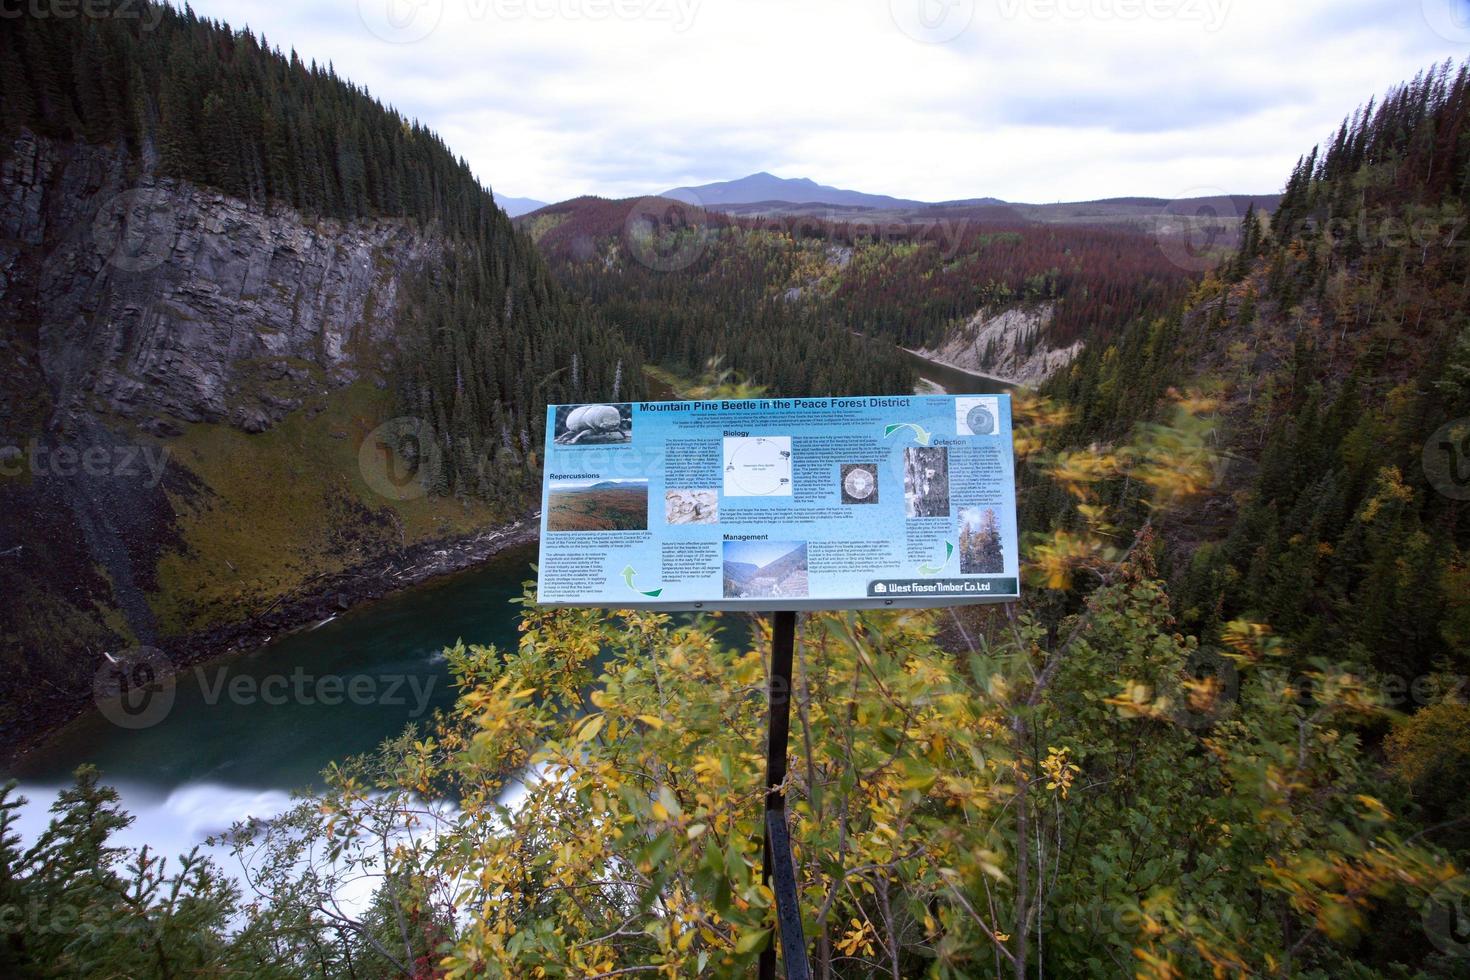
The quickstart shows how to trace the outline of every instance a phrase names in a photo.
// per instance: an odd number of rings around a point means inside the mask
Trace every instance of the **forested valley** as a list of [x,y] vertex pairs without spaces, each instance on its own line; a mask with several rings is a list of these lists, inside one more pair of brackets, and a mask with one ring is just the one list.
[[[1008,210],[992,208],[945,209],[918,219],[879,213],[863,219],[805,215],[735,217],[682,201],[579,198],[519,218],[570,292],[588,299],[650,359],[682,372],[697,371],[713,356],[784,395],[912,391],[913,379],[893,348],[936,346],[979,311],[1042,310],[1038,324],[1015,344],[1028,355],[1038,345],[1064,349],[1080,339],[1111,335],[1135,318],[1181,300],[1192,276],[1160,250],[1152,226],[1070,226],[1021,221]],[[1239,229],[1224,215],[1218,228],[1223,243]]]
[[[735,217],[677,202],[577,199],[512,221],[437,137],[334,74],[190,11],[159,7],[159,28],[144,33],[124,20],[25,20],[0,32],[0,122],[10,139],[104,148],[165,188],[206,188],[328,236],[386,221],[432,238],[426,260],[400,277],[392,338],[357,337],[360,376],[331,388],[326,358],[288,365],[331,397],[364,396],[345,416],[364,431],[397,415],[428,423],[427,501],[472,522],[524,511],[536,486],[547,403],[643,399],[653,369],[707,396],[912,393],[917,379],[897,348],[932,346],[980,310],[1046,308],[1026,344],[1078,352],[1015,404],[1026,601],[1014,607],[945,611],[810,613],[800,623],[787,796],[803,925],[818,976],[1461,977],[1467,966],[1461,911],[1470,898],[1470,499],[1464,467],[1470,440],[1470,67],[1440,64],[1367,104],[1301,158],[1272,213],[1248,209],[1200,273],[1182,267],[1149,229],[1034,223],[970,212],[951,223]],[[773,892],[760,878],[768,625],[732,642],[722,617],[542,608],[526,593],[516,643],[499,649],[467,638],[443,652],[456,681],[453,704],[363,755],[338,761],[280,817],[241,822],[183,859],[118,842],[131,820],[103,773],[80,769],[38,839],[21,840],[15,786],[0,790],[0,972],[7,976],[502,977],[747,976],[772,936]],[[102,424],[186,443],[201,473],[213,444],[237,451],[225,414],[191,420],[187,436],[92,403],[45,425]],[[32,373],[8,381],[6,418],[19,435],[54,395]],[[31,300],[8,302],[7,350],[35,360],[46,343]],[[328,497],[352,522],[398,534],[422,514]],[[161,488],[171,509],[229,494],[184,483]],[[9,632],[39,638],[63,619],[51,612]],[[17,516],[36,506],[31,487],[4,487]],[[275,426],[301,425],[316,403],[286,407]],[[84,556],[75,563],[100,583],[115,581]],[[45,572],[17,565],[15,589]],[[293,442],[293,473],[315,466]],[[172,605],[143,582],[161,619]],[[94,617],[124,635],[115,613]]]
[[[547,403],[598,397],[638,397],[643,380],[638,355],[551,281],[540,255],[513,227],[492,196],[437,135],[387,107],[326,65],[308,64],[251,33],[163,4],[144,4],[151,28],[131,17],[23,18],[0,36],[4,91],[0,126],[7,135],[29,131],[51,140],[118,147],[133,171],[210,187],[263,209],[290,208],[308,219],[398,219],[448,243],[442,262],[402,271],[412,299],[405,304],[396,348],[375,353],[389,363],[403,413],[426,420],[440,445],[427,454],[434,491],[522,502],[538,480],[525,461]],[[122,0],[106,0],[120,11],[139,6]]]

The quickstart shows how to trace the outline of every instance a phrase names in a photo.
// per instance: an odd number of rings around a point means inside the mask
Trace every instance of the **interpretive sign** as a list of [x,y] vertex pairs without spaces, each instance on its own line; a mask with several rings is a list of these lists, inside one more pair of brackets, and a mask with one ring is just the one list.
[[932,395],[560,405],[548,407],[537,600],[548,605],[628,608],[778,610],[939,606],[1015,600],[1019,584],[1010,398],[1001,394],[978,396]]

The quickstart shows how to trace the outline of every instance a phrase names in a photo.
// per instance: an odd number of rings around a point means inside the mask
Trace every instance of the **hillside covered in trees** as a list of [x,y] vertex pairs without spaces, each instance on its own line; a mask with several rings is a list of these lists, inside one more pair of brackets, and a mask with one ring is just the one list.
[[[527,516],[538,498],[540,433],[547,403],[642,395],[641,356],[554,282],[536,249],[439,138],[333,73],[183,7],[108,1],[85,16],[6,16],[0,42],[0,262],[2,266],[0,432],[7,467],[0,502],[11,518],[0,531],[4,679],[0,726],[27,739],[85,703],[102,651],[155,644],[182,662],[279,633],[359,600],[438,565],[430,556]],[[83,475],[11,462],[87,452],[159,459],[158,470]],[[288,481],[291,493],[263,493],[263,473]]]
[[386,106],[327,67],[284,54],[253,34],[168,5],[107,2],[134,15],[22,19],[0,36],[5,96],[0,105],[0,125],[8,135],[27,129],[54,140],[117,146],[128,155],[134,172],[212,187],[262,209],[284,205],[309,217],[353,219],[397,218],[454,243],[442,268],[419,270],[425,276],[403,311],[402,408],[433,424],[446,471],[432,477],[438,491],[459,490],[489,499],[527,487],[505,483],[510,470],[526,475],[521,463],[548,401],[576,401],[600,395],[635,395],[642,378],[635,355],[553,285],[540,259],[460,158],[456,159],[437,135]]
[[[519,218],[570,291],[589,298],[650,359],[677,370],[696,370],[713,355],[783,395],[907,391],[903,365],[890,347],[939,348],[975,316],[1018,310],[1033,314],[1032,326],[1012,343],[1023,357],[1038,349],[1060,349],[1113,335],[1135,319],[1181,300],[1193,276],[1159,247],[1153,225],[1049,224],[1026,220],[1012,209],[934,207],[932,217],[910,213],[839,218],[797,214],[733,216],[662,198],[617,201],[583,197]],[[1237,231],[1226,215],[1218,228],[1223,243]]]
[[293,51],[287,56],[250,31],[198,16],[191,9],[139,0],[98,0],[88,17],[17,17],[0,37],[0,60],[5,96],[0,113],[7,134],[24,127],[55,139],[126,145],[136,161],[164,175],[216,187],[230,195],[259,203],[278,202],[310,214],[342,218],[401,216],[440,224],[458,234],[474,234],[484,221],[488,194],[436,134],[387,107],[325,65],[303,62]]
[[1328,146],[1305,156],[1289,180],[1281,207],[1272,218],[1252,217],[1240,253],[1205,277],[1180,311],[1139,321],[1113,343],[1092,348],[1049,388],[1075,412],[1055,437],[1059,446],[1115,437],[1152,414],[1168,389],[1190,387],[1219,404],[1226,455],[1212,504],[1193,523],[1174,572],[1185,621],[1207,631],[1244,612],[1259,613],[1311,657],[1347,657],[1385,672],[1413,677],[1441,670],[1464,672],[1470,595],[1465,576],[1470,542],[1457,423],[1470,414],[1470,261],[1464,251],[1470,196],[1470,73],[1446,63],[1355,112]]
[[[1238,255],[1206,276],[1180,310],[1136,323],[1113,343],[1090,349],[1048,389],[1072,411],[1050,438],[1057,448],[1104,444],[1159,416],[1172,390],[1188,390],[1215,407],[1222,456],[1206,502],[1163,536],[1158,552],[1182,626],[1210,639],[1242,616],[1268,624],[1282,644],[1281,663],[1302,676],[1322,664],[1337,665],[1361,683],[1365,697],[1393,711],[1355,725],[1365,758],[1394,776],[1399,807],[1419,821],[1425,835],[1467,860],[1470,753],[1466,679],[1470,674],[1470,344],[1470,263],[1464,240],[1470,205],[1470,69],[1445,62],[1356,111],[1329,142],[1304,156],[1289,179],[1280,209],[1269,219],[1253,217]],[[1068,495],[1063,484],[1045,481],[1033,488],[1027,511],[1033,526],[1046,525]],[[1139,524],[1149,516],[1128,484],[1112,486],[1109,496]],[[1310,706],[1320,694],[1304,682],[1299,695]]]
[[863,338],[804,305],[790,301],[786,289],[829,260],[820,242],[798,249],[788,235],[749,229],[723,215],[664,199],[614,201],[581,197],[519,219],[568,291],[587,300],[649,360],[686,375],[698,374],[712,358],[782,395],[813,396],[912,391],[914,376],[892,345]]

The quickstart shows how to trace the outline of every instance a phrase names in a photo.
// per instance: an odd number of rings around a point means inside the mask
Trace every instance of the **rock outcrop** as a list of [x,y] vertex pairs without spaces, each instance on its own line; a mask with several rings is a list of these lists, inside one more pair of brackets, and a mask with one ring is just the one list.
[[1083,348],[1081,340],[1065,348],[1050,347],[1044,335],[1054,311],[1048,304],[1028,307],[1012,307],[1002,310],[982,309],[954,331],[939,346],[913,351],[918,355],[941,363],[1015,384],[1030,386],[1040,385],[1056,371],[1070,363]]
[[251,432],[265,429],[302,404],[301,393],[311,387],[337,387],[381,370],[405,275],[442,255],[442,239],[397,220],[344,222],[306,217],[287,208],[247,202],[177,180],[135,174],[126,155],[110,148],[63,144],[26,134],[14,141],[0,169],[0,318],[34,329],[35,354],[52,402],[51,429],[66,432],[89,411],[124,419],[148,431],[167,434],[174,422],[223,421]]
[[[0,733],[12,745],[63,719],[85,702],[106,653],[139,644],[162,646],[178,665],[220,651],[228,638],[256,637],[261,607],[270,607],[269,633],[290,627],[283,610],[313,611],[322,582],[352,581],[354,598],[378,594],[373,570],[397,568],[395,556],[434,547],[456,556],[454,532],[437,525],[405,534],[387,502],[354,488],[356,457],[291,449],[271,472],[248,473],[234,484],[205,479],[238,442],[277,427],[293,410],[308,420],[369,382],[386,389],[407,281],[438,264],[448,247],[437,229],[402,220],[329,221],[151,174],[119,147],[62,143],[25,133],[0,148],[0,511]],[[266,552],[287,555],[276,577],[203,547],[193,534],[210,533],[209,521],[234,522],[242,497],[266,493],[300,509],[304,523],[323,532],[311,541],[254,534]],[[205,629],[178,613],[179,590],[205,579],[228,582],[233,597]],[[191,578],[163,581],[162,566],[195,555]],[[392,410],[392,396],[374,391],[376,411]],[[320,542],[334,534],[349,542],[335,551]],[[219,426],[185,437],[191,422]],[[379,420],[347,418],[367,429]]]

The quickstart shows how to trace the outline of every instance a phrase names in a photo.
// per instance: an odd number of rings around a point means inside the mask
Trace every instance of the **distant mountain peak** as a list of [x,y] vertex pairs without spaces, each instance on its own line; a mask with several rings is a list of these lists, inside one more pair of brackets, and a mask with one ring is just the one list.
[[823,185],[808,177],[782,178],[765,171],[761,171],[737,179],[698,185],[677,187],[664,192],[662,196],[719,209],[724,206],[772,202],[799,204],[824,204],[881,209],[924,206],[921,202]]
[[513,218],[546,207],[548,203],[536,199],[508,196],[496,194],[495,199],[497,204],[505,211],[508,216]]

